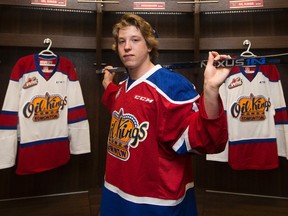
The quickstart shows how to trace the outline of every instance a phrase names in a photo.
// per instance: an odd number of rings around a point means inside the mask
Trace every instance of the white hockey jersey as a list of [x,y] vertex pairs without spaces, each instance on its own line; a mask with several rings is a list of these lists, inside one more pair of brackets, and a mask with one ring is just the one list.
[[67,163],[70,158],[70,154],[80,154],[90,152],[90,143],[89,126],[85,107],[81,89],[73,64],[67,59],[61,56],[53,57],[46,57],[35,54],[20,58],[17,62],[12,71],[2,110],[0,114],[0,169],[11,167],[15,165],[17,156],[17,174],[30,174],[40,172],[58,167]]
[[228,121],[229,141],[224,152],[217,154],[207,155],[207,160],[211,160],[224,162],[228,162],[231,167],[236,170],[254,169],[261,170],[278,168],[278,156],[288,157],[287,153],[288,129],[288,125],[287,110],[279,73],[275,65],[263,65],[255,67],[234,67],[231,71],[229,76],[221,87],[220,92],[224,105]]

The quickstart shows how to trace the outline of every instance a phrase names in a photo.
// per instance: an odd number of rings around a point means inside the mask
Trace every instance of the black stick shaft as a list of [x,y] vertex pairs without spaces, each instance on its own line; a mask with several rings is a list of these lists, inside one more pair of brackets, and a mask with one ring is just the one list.
[[[213,65],[218,68],[224,67],[243,66],[253,66],[271,64],[288,64],[288,60],[287,56],[282,55],[284,56],[274,57],[275,56],[269,57],[258,57],[240,58],[222,59],[224,60],[215,61]],[[195,61],[183,62],[168,64],[163,64],[162,67],[173,70],[171,69],[180,69],[197,67],[204,68],[207,66],[207,60],[203,60],[201,61]],[[127,71],[125,67],[115,67],[107,70],[112,73],[113,72],[120,73],[118,72],[124,73],[128,72]],[[104,73],[105,69],[100,69],[102,70],[96,70],[96,74],[97,72],[99,74]]]

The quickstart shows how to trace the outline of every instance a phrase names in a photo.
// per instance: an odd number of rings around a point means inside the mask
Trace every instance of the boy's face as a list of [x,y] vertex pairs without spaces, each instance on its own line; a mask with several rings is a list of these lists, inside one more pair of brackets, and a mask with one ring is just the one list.
[[135,69],[139,67],[148,60],[150,60],[149,55],[151,49],[148,48],[145,40],[140,30],[138,29],[134,26],[129,26],[119,30],[118,43],[118,53],[120,57],[121,61],[122,61],[126,68]]

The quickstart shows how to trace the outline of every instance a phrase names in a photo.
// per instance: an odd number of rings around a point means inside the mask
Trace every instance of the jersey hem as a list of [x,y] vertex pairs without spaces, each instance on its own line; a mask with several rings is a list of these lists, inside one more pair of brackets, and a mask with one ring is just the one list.
[[105,187],[112,192],[117,194],[124,199],[130,202],[140,204],[146,204],[162,206],[175,206],[182,202],[184,199],[186,195],[186,191],[189,189],[194,188],[194,182],[187,183],[185,188],[185,192],[183,196],[180,198],[176,200],[167,199],[163,199],[151,197],[142,197],[136,196],[129,194],[126,193],[117,187],[105,181],[104,186]]

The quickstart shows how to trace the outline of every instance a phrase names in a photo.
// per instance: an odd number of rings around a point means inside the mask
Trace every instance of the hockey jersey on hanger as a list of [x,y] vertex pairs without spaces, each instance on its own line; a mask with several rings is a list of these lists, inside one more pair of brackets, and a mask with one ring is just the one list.
[[207,155],[207,160],[211,160],[224,162],[228,162],[231,167],[236,170],[254,169],[261,170],[278,168],[278,156],[282,156],[288,158],[287,152],[288,130],[288,124],[287,111],[279,73],[275,65],[262,65],[254,67],[233,67],[225,82],[220,88],[220,92],[224,105],[227,116],[228,123],[229,139],[228,144],[224,152],[217,154]]
[[90,148],[89,125],[81,89],[73,64],[67,59],[61,56],[53,57],[41,56],[35,54],[20,58],[15,65],[11,74],[8,87],[0,116],[0,169],[11,167],[15,165],[17,158],[17,163],[16,174],[30,174],[52,169],[68,163],[71,154],[75,154],[90,153]]

